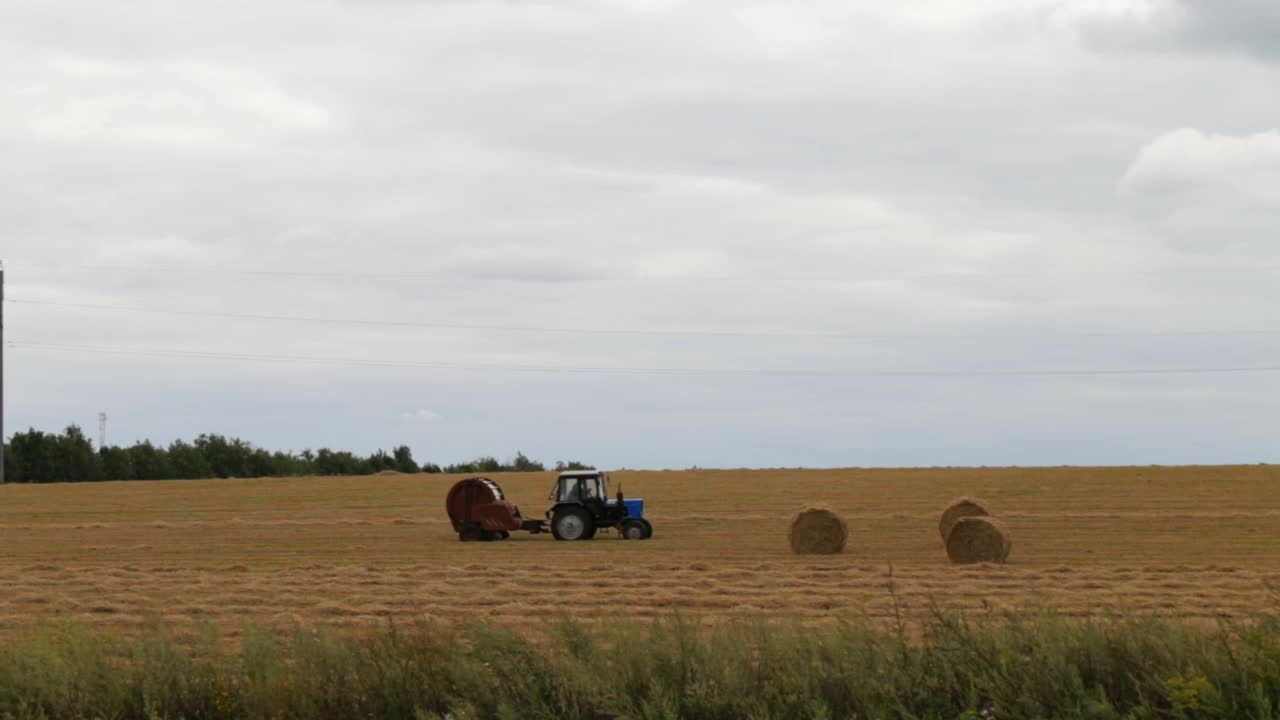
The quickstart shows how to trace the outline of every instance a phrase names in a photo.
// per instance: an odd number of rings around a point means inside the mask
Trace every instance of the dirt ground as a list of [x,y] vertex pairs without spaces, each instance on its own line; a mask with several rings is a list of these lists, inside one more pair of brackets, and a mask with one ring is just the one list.
[[[0,631],[67,618],[127,633],[156,618],[192,631],[211,622],[233,636],[244,623],[285,626],[297,623],[355,629],[389,619],[490,620],[533,629],[562,614],[589,619],[641,619],[677,612],[709,621],[766,616],[820,624],[841,617],[918,617],[934,606],[974,610],[1056,611],[1080,616],[1132,611],[1210,620],[1278,608],[1273,586],[1280,587],[1280,466],[620,472],[611,475],[629,497],[644,497],[655,538],[633,543],[606,534],[591,542],[560,543],[547,536],[519,535],[500,543],[459,543],[446,518],[443,497],[456,478],[430,475],[125,483],[0,487]],[[938,515],[952,498],[968,494],[986,499],[1013,534],[1009,566],[949,566],[937,530]],[[851,531],[846,554],[828,557],[791,555],[785,532],[794,512],[815,503],[843,513]],[[552,474],[495,475],[511,499],[533,516],[545,511]]]

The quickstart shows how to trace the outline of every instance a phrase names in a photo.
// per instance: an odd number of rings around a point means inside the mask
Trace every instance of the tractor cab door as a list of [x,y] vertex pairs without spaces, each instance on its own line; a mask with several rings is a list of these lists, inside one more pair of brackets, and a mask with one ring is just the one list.
[[548,500],[556,504],[565,503],[581,503],[581,493],[579,487],[579,478],[571,477],[563,477],[558,479],[557,483],[548,497]]
[[579,483],[580,502],[588,508],[597,521],[601,520],[606,516],[607,494],[607,487],[603,475],[580,478]]

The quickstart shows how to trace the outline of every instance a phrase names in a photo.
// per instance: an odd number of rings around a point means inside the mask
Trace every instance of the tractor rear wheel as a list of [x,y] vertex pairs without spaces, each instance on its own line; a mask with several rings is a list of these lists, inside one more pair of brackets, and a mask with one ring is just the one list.
[[589,514],[584,509],[571,507],[562,509],[556,513],[552,521],[552,533],[556,540],[583,540],[590,539],[594,534],[594,527]]
[[630,519],[622,522],[621,534],[622,538],[628,540],[642,540],[647,538],[650,533],[643,522],[638,519]]

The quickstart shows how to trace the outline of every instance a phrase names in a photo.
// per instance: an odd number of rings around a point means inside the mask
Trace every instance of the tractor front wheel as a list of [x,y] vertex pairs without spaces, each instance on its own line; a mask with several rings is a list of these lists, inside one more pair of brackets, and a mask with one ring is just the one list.
[[552,521],[552,533],[556,540],[583,540],[590,539],[594,534],[594,527],[588,513],[580,508],[566,508],[557,512]]
[[644,522],[638,519],[630,519],[623,522],[621,530],[621,535],[623,539],[630,540],[641,540],[646,539],[649,535]]

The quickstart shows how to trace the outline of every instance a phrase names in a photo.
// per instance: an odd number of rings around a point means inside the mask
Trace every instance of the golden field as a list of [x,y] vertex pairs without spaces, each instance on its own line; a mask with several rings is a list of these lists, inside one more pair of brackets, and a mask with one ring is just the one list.
[[[918,617],[934,605],[980,611],[1050,609],[1082,616],[1132,610],[1189,618],[1241,617],[1276,604],[1271,587],[1280,583],[1280,466],[1036,468],[619,472],[611,476],[630,496],[643,497],[656,532],[653,540],[629,543],[609,533],[590,542],[558,543],[549,536],[518,535],[502,543],[458,543],[444,512],[444,496],[457,477],[425,475],[0,486],[0,630],[66,618],[128,633],[154,618],[194,631],[210,621],[234,636],[241,624],[308,624],[355,629],[391,619],[481,619],[534,628],[565,612],[580,618],[648,618],[677,611],[709,621],[765,616],[821,623],[841,616]],[[960,494],[983,497],[1013,533],[1013,553],[1007,566],[950,566],[936,528],[940,511]],[[839,556],[795,556],[786,542],[788,522],[796,511],[811,504],[830,507],[848,519],[848,550]],[[525,514],[541,516],[554,474],[494,475]]]

